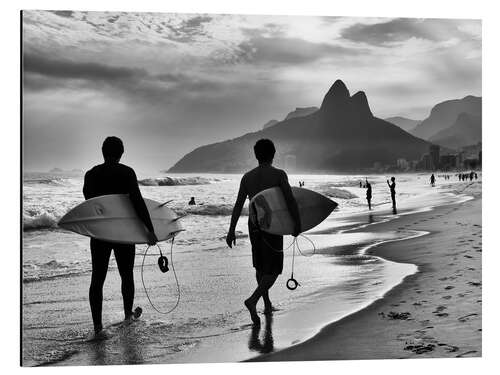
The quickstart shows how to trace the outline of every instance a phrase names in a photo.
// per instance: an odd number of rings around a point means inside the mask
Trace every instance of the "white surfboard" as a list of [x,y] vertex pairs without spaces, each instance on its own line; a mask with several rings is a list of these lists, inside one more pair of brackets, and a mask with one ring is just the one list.
[[[294,229],[294,223],[289,211],[281,189],[277,186],[263,191],[254,196],[250,202],[250,220],[262,230],[269,233],[279,235],[285,235],[292,234]],[[329,216],[332,211],[339,205],[336,202],[321,194],[304,188],[292,187],[292,191],[298,205],[301,222],[301,230],[304,232],[316,226]]]
[[[63,216],[58,224],[62,228],[90,237],[105,241],[128,244],[142,244],[147,243],[147,229],[136,213],[129,196],[124,194],[114,194],[96,197],[85,201],[75,207]],[[159,241],[170,239],[183,229],[179,220],[179,216],[172,210],[159,202],[148,199],[144,199],[151,218],[155,233]]]

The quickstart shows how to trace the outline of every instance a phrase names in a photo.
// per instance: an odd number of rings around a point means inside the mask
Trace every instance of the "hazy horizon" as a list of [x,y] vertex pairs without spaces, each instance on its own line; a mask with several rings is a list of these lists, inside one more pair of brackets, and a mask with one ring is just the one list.
[[325,94],[336,79],[343,79],[352,94],[359,90],[365,91],[374,115],[381,118],[400,116],[421,120],[427,117],[432,106],[442,101],[472,95],[481,96],[481,24],[480,20],[359,18],[351,17],[265,16],[194,14],[46,11],[23,11],[24,89],[24,166],[26,170],[46,171],[56,167],[64,169],[86,169],[102,161],[100,150],[103,139],[110,134],[120,136],[125,144],[124,162],[145,173],[152,173],[169,168],[184,155],[201,145],[233,138],[258,130],[270,119],[280,120],[297,107],[319,106]]

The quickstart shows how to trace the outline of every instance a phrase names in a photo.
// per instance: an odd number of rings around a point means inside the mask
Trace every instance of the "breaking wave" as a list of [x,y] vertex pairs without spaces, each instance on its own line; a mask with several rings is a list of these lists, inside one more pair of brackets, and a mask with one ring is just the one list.
[[322,186],[320,189],[321,193],[331,198],[345,199],[347,200],[357,198],[359,197],[347,190],[338,188],[333,186],[334,185],[328,185],[326,186]]
[[196,185],[202,185],[209,184],[217,182],[222,181],[221,179],[196,176],[192,177],[167,177],[150,178],[139,180],[139,184],[145,186],[173,186]]

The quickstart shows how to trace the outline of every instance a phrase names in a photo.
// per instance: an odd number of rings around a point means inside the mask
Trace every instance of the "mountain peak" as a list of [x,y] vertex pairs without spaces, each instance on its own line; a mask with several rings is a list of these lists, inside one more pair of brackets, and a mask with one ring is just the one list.
[[320,109],[324,109],[333,105],[343,104],[347,102],[350,96],[347,88],[343,81],[338,78],[331,87],[325,96]]
[[358,114],[360,118],[373,117],[373,115],[370,109],[366,95],[363,91],[359,91],[354,95],[352,96],[351,101],[352,99],[352,104],[354,107],[354,113]]

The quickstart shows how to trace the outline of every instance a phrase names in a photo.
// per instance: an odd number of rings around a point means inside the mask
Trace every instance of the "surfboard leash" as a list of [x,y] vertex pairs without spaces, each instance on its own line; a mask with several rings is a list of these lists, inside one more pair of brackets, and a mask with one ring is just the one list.
[[[141,279],[144,291],[149,302],[152,308],[157,312],[165,315],[170,313],[174,311],[178,306],[180,302],[181,296],[180,286],[176,272],[173,257],[173,247],[175,236],[173,236],[171,242],[170,253],[171,265],[174,276],[176,282],[177,292],[177,299],[175,304],[172,308],[167,311],[162,311],[155,306],[152,301],[149,295],[145,284],[143,275],[145,259],[149,250],[151,247],[149,244],[144,253],[141,268]],[[169,270],[168,265],[168,259],[163,254],[160,246],[157,244],[155,245],[159,248],[160,256],[158,259],[158,265],[163,274]]]
[[309,257],[313,256],[316,252],[316,247],[313,241],[309,238],[302,234],[298,235],[304,238],[312,244],[313,252],[309,255],[305,255],[300,248],[298,241],[298,236],[294,238],[290,245],[282,250],[275,248],[271,245],[263,238],[262,239],[271,250],[278,252],[282,252],[292,247],[292,267],[291,274],[290,278],[286,281],[286,287],[290,290],[295,290],[300,284],[294,277],[294,265],[295,255],[296,249],[303,257]]

